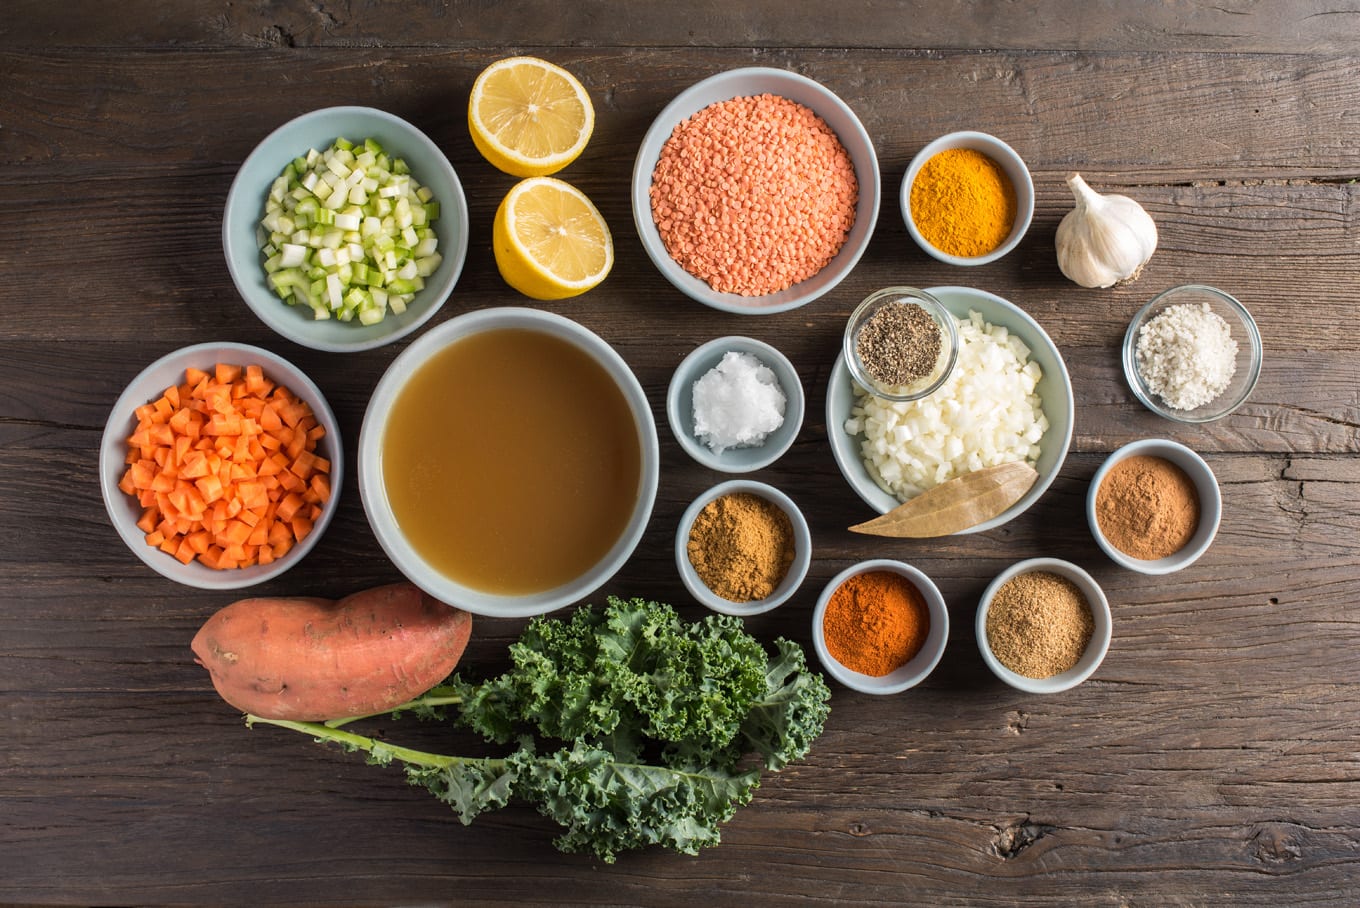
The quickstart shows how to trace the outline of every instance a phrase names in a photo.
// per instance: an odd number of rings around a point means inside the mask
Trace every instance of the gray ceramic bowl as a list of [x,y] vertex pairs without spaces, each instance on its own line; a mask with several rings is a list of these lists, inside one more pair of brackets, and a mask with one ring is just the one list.
[[[801,510],[786,494],[767,484],[749,480],[735,479],[718,484],[698,496],[685,511],[678,524],[675,539],[675,559],[683,584],[696,600],[713,611],[734,616],[749,616],[767,612],[785,603],[800,587],[810,567],[812,542],[809,526]],[[794,541],[794,557],[783,579],[767,598],[749,602],[733,602],[714,593],[699,576],[689,558],[688,543],[692,527],[700,512],[708,503],[723,496],[738,493],[751,493],[772,502],[787,514],[792,525]]]
[[[993,294],[966,287],[936,287],[926,289],[957,317],[967,318],[970,311],[978,311],[988,323],[1003,326],[1018,336],[1031,350],[1031,359],[1040,366],[1043,376],[1037,386],[1050,426],[1040,443],[1041,452],[1037,466],[1039,478],[1024,497],[1000,515],[961,533],[981,532],[999,527],[1023,513],[1048,489],[1060,470],[1071,442],[1074,420],[1074,404],[1070,378],[1061,354],[1041,326],[1017,306]],[[879,514],[885,513],[901,503],[872,478],[860,455],[861,437],[848,434],[844,427],[855,400],[854,386],[842,353],[833,367],[826,397],[826,426],[834,457],[843,475],[860,497]]]
[[[1250,396],[1259,378],[1263,359],[1263,344],[1258,328],[1249,311],[1235,298],[1215,288],[1202,285],[1183,285],[1161,293],[1140,309],[1126,331],[1122,349],[1122,361],[1126,379],[1134,395],[1146,408],[1159,415],[1177,422],[1195,424],[1216,420],[1238,409]],[[1171,408],[1149,388],[1138,370],[1136,351],[1140,331],[1147,323],[1173,305],[1207,303],[1212,311],[1224,319],[1237,343],[1236,369],[1229,385],[1216,399],[1195,409],[1183,410]]]
[[[631,193],[635,226],[649,258],[668,281],[691,298],[720,311],[749,315],[773,314],[800,307],[830,291],[847,276],[867,248],[877,217],[882,189],[873,142],[854,112],[835,94],[817,82],[789,71],[761,66],[727,71],[706,79],[685,90],[660,112],[644,137],[635,160]],[[836,134],[850,157],[857,177],[859,192],[855,223],[840,252],[818,274],[781,291],[756,298],[714,291],[706,282],[688,273],[668,254],[652,217],[649,193],[653,175],[663,147],[679,123],[713,103],[770,92],[803,105],[819,115]]]
[[[975,631],[979,648],[984,661],[995,675],[1009,685],[1024,692],[1039,694],[1061,692],[1076,686],[1088,679],[1100,665],[1108,650],[1112,636],[1112,618],[1109,603],[1102,589],[1086,571],[1069,562],[1052,558],[1033,558],[1015,564],[998,575],[984,591],[976,614]],[[992,599],[999,588],[1014,576],[1032,571],[1045,571],[1068,578],[1080,589],[1090,606],[1094,622],[1094,631],[1085,651],[1075,666],[1067,671],[1047,678],[1037,679],[1018,674],[1000,663],[990,649],[986,631],[987,616]]]
[[[171,580],[200,589],[224,590],[244,588],[277,577],[301,561],[316,546],[337,509],[344,472],[344,455],[338,425],[322,393],[306,374],[282,357],[251,344],[225,343],[201,343],[174,351],[147,366],[126,388],[112,409],[101,440],[99,471],[103,499],[113,525],[130,549],[149,567]],[[309,534],[282,558],[268,564],[236,569],[213,569],[195,560],[185,564],[147,543],[144,532],[135,525],[143,510],[135,499],[117,488],[126,468],[127,440],[136,426],[135,408],[158,399],[169,386],[183,383],[188,366],[209,371],[218,363],[237,365],[259,364],[267,378],[288,388],[295,395],[308,403],[326,434],[318,443],[317,454],[330,460],[331,497]]]
[[[1144,439],[1126,445],[1113,452],[1104,462],[1093,477],[1088,490],[1086,509],[1089,528],[1098,545],[1114,562],[1127,569],[1150,575],[1169,574],[1188,567],[1200,558],[1212,544],[1221,521],[1222,509],[1222,496],[1214,474],[1203,458],[1186,446],[1166,439]],[[1138,559],[1126,554],[1111,543],[1101,530],[1097,516],[1096,501],[1100,486],[1111,469],[1122,460],[1135,455],[1146,455],[1164,458],[1183,469],[1194,484],[1200,501],[1200,521],[1195,533],[1181,550],[1165,558],[1154,560]]]
[[[286,339],[307,347],[332,352],[358,351],[374,348],[406,336],[428,321],[448,299],[463,267],[468,243],[468,213],[463,189],[448,159],[426,135],[403,119],[374,108],[347,106],[316,110],[293,119],[274,130],[246,157],[229,191],[223,220],[222,239],[229,271],[240,295],[263,322]],[[270,186],[290,161],[313,148],[322,152],[339,136],[357,142],[370,137],[379,141],[390,154],[405,159],[415,180],[431,189],[442,210],[434,223],[442,262],[402,314],[389,312],[381,322],[370,326],[335,319],[315,320],[307,307],[286,305],[269,287],[256,233]]]
[[[477,310],[445,321],[419,337],[393,361],[376,386],[365,413],[358,447],[360,492],[367,517],[380,545],[399,570],[409,579],[435,598],[474,613],[498,617],[525,617],[542,614],[581,600],[606,582],[621,568],[643,537],[655,500],[659,476],[659,444],[651,409],[641,385],[623,358],[601,338],[572,320],[553,313],[528,308],[506,307]],[[397,397],[421,366],[456,342],[476,333],[507,328],[546,333],[576,346],[596,361],[613,379],[627,403],[637,436],[641,462],[638,491],[629,521],[611,548],[596,564],[575,579],[542,592],[520,595],[501,595],[464,585],[436,569],[410,544],[397,521],[383,480],[382,447],[388,416]],[[516,438],[507,438],[503,444],[516,444]]]
[[[774,347],[749,337],[727,336],[711,340],[692,351],[675,370],[668,389],[667,414],[671,430],[685,452],[700,464],[722,472],[742,474],[770,466],[791,447],[802,425],[805,405],[802,384],[791,362]],[[761,445],[726,448],[717,454],[694,433],[693,402],[693,384],[716,366],[728,352],[750,353],[773,371],[786,398],[784,420],[780,427],[768,435]]]
[[[908,232],[922,249],[937,260],[950,264],[964,266],[983,265],[997,260],[1013,250],[1020,242],[1029,228],[1034,211],[1035,195],[1032,177],[1024,162],[1011,146],[989,134],[973,131],[961,131],[945,135],[926,145],[913,159],[905,173],[900,192],[900,207]],[[912,215],[910,201],[911,189],[920,170],[931,157],[943,151],[957,148],[972,149],[987,155],[1004,170],[1015,190],[1017,207],[1015,220],[1011,233],[999,247],[985,255],[970,257],[955,256],[936,248],[921,235]]]
[[[916,686],[934,670],[942,658],[949,636],[949,619],[947,606],[938,588],[926,574],[903,562],[886,559],[873,559],[856,564],[840,572],[825,587],[813,612],[813,635],[814,647],[823,666],[837,681],[857,691],[872,694],[894,694]],[[831,655],[826,644],[824,627],[825,615],[833,593],[852,576],[872,571],[887,571],[898,574],[912,583],[921,594],[928,608],[930,625],[927,637],[920,651],[908,662],[886,675],[877,677],[861,673],[845,667]]]

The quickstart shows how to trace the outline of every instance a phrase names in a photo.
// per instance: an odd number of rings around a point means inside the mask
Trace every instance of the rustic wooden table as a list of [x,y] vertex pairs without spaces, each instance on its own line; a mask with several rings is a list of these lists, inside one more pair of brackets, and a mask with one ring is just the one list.
[[[483,902],[620,903],[1354,904],[1360,896],[1360,650],[1357,485],[1360,481],[1360,270],[1357,266],[1357,13],[1324,3],[1004,4],[713,2],[654,8],[625,2],[211,3],[68,4],[10,0],[0,26],[0,579],[0,901],[45,904]],[[337,518],[306,562],[259,592],[335,596],[399,578],[371,537],[353,478],[354,449],[367,394],[404,343],[346,357],[299,348],[271,334],[241,303],[226,273],[218,230],[234,170],[263,135],[300,112],[340,103],[374,105],[414,121],[445,150],[467,186],[473,233],[466,269],[438,321],[472,309],[525,303],[498,279],[490,249],[492,212],[513,180],[488,166],[470,145],[464,112],[471,81],[488,62],[518,51],[548,56],[581,76],[598,106],[597,136],[564,175],[593,197],[614,229],[618,263],[605,284],[576,301],[542,305],[598,331],[632,364],[661,420],[663,482],[639,552],[603,591],[671,601],[696,618],[671,562],[673,524],[692,495],[721,478],[688,462],[664,426],[662,402],[672,367],[700,341],[747,333],[782,347],[805,379],[810,414],[793,451],[759,477],[786,489],[808,512],[817,547],[810,577],[791,603],[748,628],[810,644],[809,616],[821,586],[848,563],[875,555],[907,559],[937,579],[955,627],[942,665],[922,687],[885,699],[835,689],[829,726],[808,759],[771,778],[724,830],[722,846],[692,858],[652,849],[608,866],[551,848],[555,827],[524,807],[484,816],[471,828],[398,775],[268,726],[247,731],[191,659],[187,644],[203,619],[235,596],[180,587],[147,570],[111,530],[96,483],[96,446],[113,400],[144,364],[177,347],[211,339],[259,343],[301,364],[329,396],[345,436],[348,487]],[[1056,484],[1030,512],[995,532],[929,543],[874,540],[844,530],[867,514],[835,469],[821,412],[844,318],[871,289],[896,283],[968,285],[1006,295],[1045,325],[1070,367],[1077,404],[1074,443]],[[649,264],[633,231],[627,191],[634,153],[650,121],[680,89],[715,72],[752,64],[789,68],[827,84],[859,114],[877,147],[886,195],[871,247],[845,284],[805,309],[761,319],[721,314],[685,300]],[[1129,317],[1153,293],[1192,281],[1235,293],[1256,315],[1265,339],[1265,369],[1250,403],[1218,424],[1181,428],[1142,410],[1124,384],[1117,349]],[[970,622],[981,589],[1006,564],[1044,554],[1085,565],[1108,592],[1116,622],[1109,656],[1091,681],[1061,696],[1024,696],[995,682],[978,655]],[[1083,520],[1087,484],[1106,452],[1149,435],[1179,439],[1206,456],[1225,492],[1224,520],[1213,549],[1192,569],[1158,580],[1121,571],[1099,552]],[[1032,229],[1019,250],[994,265],[964,270],[935,263],[910,243],[894,202],[907,160],[932,137],[966,127],[1002,135],[1028,160],[1039,196]],[[1070,202],[1062,179],[1069,169],[1140,199],[1160,224],[1161,247],[1136,285],[1093,292],[1066,282],[1055,266],[1053,231]],[[519,623],[480,619],[467,660],[470,671],[499,671]]]

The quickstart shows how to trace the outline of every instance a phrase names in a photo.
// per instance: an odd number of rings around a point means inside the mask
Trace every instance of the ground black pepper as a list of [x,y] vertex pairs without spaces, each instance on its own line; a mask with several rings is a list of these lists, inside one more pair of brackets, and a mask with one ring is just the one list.
[[883,305],[865,322],[856,335],[856,351],[865,370],[873,379],[885,385],[894,386],[908,385],[932,374],[938,361],[942,343],[942,335],[939,326],[927,311],[917,304],[894,301]]

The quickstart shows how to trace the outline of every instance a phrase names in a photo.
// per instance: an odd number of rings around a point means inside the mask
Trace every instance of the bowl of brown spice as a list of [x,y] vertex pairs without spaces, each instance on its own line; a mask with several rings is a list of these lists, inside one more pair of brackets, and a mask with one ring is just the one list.
[[675,557],[682,582],[698,602],[719,613],[740,616],[762,614],[786,602],[799,588],[811,565],[811,536],[807,521],[798,506],[784,493],[765,483],[740,479],[719,483],[697,497],[683,514],[676,532]]
[[982,594],[976,617],[976,634],[982,658],[995,675],[1012,687],[1030,693],[1054,693],[1067,690],[1088,679],[1104,659],[1112,637],[1112,621],[1109,603],[1100,587],[1086,571],[1069,562],[1052,558],[1035,558],[1019,562],[998,575]]
[[940,662],[950,633],[948,611],[940,591],[925,573],[901,561],[874,559],[854,564],[828,582],[814,610],[812,639],[822,665],[834,679],[856,691],[873,694],[899,693],[922,682]]
[[1125,445],[1111,454],[1094,475],[1087,495],[1087,516],[1091,533],[1104,552],[1120,566],[1149,575],[1168,574],[1190,566],[1210,547],[1220,523],[1222,511],[1221,493],[1212,470],[1200,456],[1183,444],[1163,439],[1145,439]]
[[843,337],[843,355],[852,380],[870,394],[889,401],[912,401],[928,396],[941,387],[949,377],[958,358],[959,336],[956,321],[940,300],[926,291],[911,287],[895,286],[875,291],[862,301],[849,318]]

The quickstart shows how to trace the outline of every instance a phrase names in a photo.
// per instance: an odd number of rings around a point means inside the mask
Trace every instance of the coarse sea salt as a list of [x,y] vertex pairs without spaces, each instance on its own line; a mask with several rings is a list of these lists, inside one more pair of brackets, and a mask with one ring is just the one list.
[[1226,390],[1235,374],[1238,345],[1227,322],[1206,303],[1194,304],[1186,303],[1168,307],[1139,329],[1136,351],[1137,369],[1150,390],[1173,410],[1192,410],[1210,403]]
[[716,366],[693,384],[693,415],[695,436],[718,455],[728,448],[761,446],[768,436],[783,424],[787,398],[774,372],[751,353],[728,351]]

